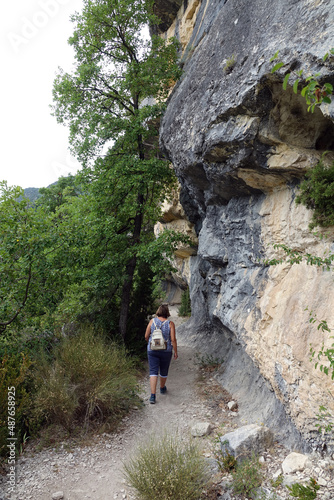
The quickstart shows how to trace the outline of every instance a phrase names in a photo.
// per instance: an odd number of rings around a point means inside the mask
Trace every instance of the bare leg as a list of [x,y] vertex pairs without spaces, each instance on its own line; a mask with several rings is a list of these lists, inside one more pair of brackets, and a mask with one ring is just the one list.
[[150,382],[151,394],[156,394],[157,381],[158,377],[156,376],[150,376]]
[[160,388],[164,388],[166,384],[167,378],[168,377],[161,377],[160,375]]

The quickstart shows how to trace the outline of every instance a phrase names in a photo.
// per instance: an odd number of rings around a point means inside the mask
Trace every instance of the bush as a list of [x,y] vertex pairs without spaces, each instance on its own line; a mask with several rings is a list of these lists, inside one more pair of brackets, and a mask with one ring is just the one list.
[[334,225],[334,161],[331,166],[326,166],[322,158],[316,166],[307,172],[304,180],[300,185],[300,192],[296,198],[296,203],[305,205],[309,209],[313,210],[312,220],[309,226],[312,229],[317,226],[327,227]]
[[125,349],[114,343],[108,345],[101,336],[95,335],[87,329],[76,335],[65,339],[55,351],[55,360],[51,365],[47,358],[42,360],[35,375],[36,394],[34,400],[34,416],[38,419],[43,418],[52,423],[63,425],[67,430],[71,430],[74,424],[82,423],[86,426],[94,419],[105,421],[109,416],[116,420],[127,411],[135,399],[136,377],[133,362],[127,355]]
[[27,428],[27,424],[26,420],[30,408],[31,402],[30,396],[28,392],[28,388],[30,379],[30,373],[31,361],[29,357],[22,353],[10,356],[5,354],[0,365],[0,456],[3,457],[7,456],[8,450],[7,446],[9,434],[8,417],[8,388],[15,387],[15,425],[14,436],[18,447],[21,443],[25,432]]
[[255,492],[258,487],[260,487],[263,480],[263,475],[261,471],[261,466],[257,458],[254,454],[251,459],[247,459],[241,462],[237,465],[236,470],[232,472],[233,482],[233,489],[234,493],[243,495],[248,496]]
[[186,290],[182,292],[181,299],[181,305],[179,309],[178,314],[180,316],[190,316],[191,314],[191,305],[189,288],[186,289]]
[[138,495],[141,500],[200,500],[203,490],[208,485],[209,477],[207,464],[197,444],[192,440],[182,440],[176,436],[169,436],[165,434],[162,438],[152,437],[146,445],[142,445],[134,456],[124,467],[126,479],[131,486],[137,490]]
[[294,483],[291,487],[287,486],[288,490],[290,491],[290,495],[295,498],[297,498],[301,500],[312,500],[316,499],[317,495],[317,491],[321,488],[320,487],[313,478],[310,478],[310,482],[309,480],[310,485],[309,486],[305,486],[299,483]]

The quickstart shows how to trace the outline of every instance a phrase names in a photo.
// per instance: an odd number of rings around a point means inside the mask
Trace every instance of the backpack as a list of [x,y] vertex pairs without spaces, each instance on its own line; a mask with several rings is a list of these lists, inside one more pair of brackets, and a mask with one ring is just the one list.
[[[163,336],[163,334],[161,328],[157,327],[157,326],[154,319],[153,318],[153,323],[155,327],[154,331],[151,335],[151,339],[150,346],[151,350],[166,350],[167,348],[167,342]],[[161,323],[164,324],[165,322]]]

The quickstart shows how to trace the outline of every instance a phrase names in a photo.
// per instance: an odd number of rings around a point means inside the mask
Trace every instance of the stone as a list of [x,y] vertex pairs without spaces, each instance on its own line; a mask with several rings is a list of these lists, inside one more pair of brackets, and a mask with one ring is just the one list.
[[299,476],[295,475],[285,475],[283,478],[283,482],[281,483],[285,486],[289,486],[290,487],[294,484],[298,482],[299,483],[305,485],[307,484],[309,480],[305,478],[300,478]]
[[237,408],[237,403],[235,401],[231,401],[227,403],[227,405],[230,411],[231,411]]
[[320,477],[317,479],[317,483],[321,486],[325,487],[327,486],[327,482],[324,478]]
[[300,453],[292,452],[285,459],[282,464],[282,470],[284,474],[290,474],[298,471],[302,471],[307,467],[309,466],[310,462],[309,457]]
[[251,424],[239,428],[220,437],[221,447],[223,455],[230,454],[234,456],[238,461],[252,456],[252,454],[259,454],[267,448],[273,443],[273,436],[271,431],[266,427],[255,424]]
[[62,491],[58,491],[52,494],[52,500],[63,500],[64,498],[64,493]]
[[199,422],[192,426],[191,431],[191,435],[194,437],[201,437],[210,434],[212,427],[210,423],[206,422]]

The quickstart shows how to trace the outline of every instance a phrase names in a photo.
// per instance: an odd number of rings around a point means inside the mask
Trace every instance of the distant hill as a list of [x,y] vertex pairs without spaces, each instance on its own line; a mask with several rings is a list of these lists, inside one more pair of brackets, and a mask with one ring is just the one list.
[[41,196],[39,192],[39,188],[35,188],[31,187],[32,188],[28,188],[24,189],[24,193],[25,197],[29,199],[32,202],[34,202]]

